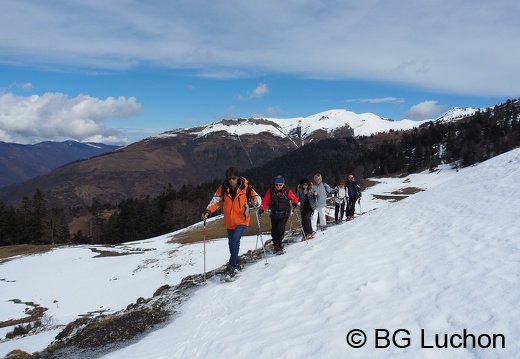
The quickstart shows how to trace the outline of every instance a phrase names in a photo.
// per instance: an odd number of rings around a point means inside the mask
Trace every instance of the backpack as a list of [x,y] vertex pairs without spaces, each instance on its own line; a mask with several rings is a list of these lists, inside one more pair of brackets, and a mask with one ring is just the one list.
[[[253,196],[251,195],[252,191],[253,187],[252,189],[251,183],[250,185],[248,181],[248,186],[246,190],[246,198],[248,202]],[[224,194],[226,193],[225,180],[221,185],[221,199],[224,200]]]
[[[275,187],[271,187],[269,190],[271,194],[270,199],[269,207],[271,212],[271,217],[279,219],[282,218],[289,217],[291,210],[291,206],[288,194],[289,189],[286,185],[282,193],[276,191]],[[276,206],[278,208],[272,208]]]
[[343,188],[344,194],[344,196],[343,197],[339,197],[339,192],[340,190],[334,194],[334,197],[340,201],[335,203],[342,203],[346,202],[346,198],[348,197],[348,192],[347,188]]

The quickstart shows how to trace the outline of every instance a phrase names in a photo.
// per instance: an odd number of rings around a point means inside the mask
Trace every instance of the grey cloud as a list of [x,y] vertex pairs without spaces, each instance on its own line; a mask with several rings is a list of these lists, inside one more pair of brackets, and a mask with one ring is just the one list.
[[10,35],[0,40],[3,63],[21,63],[32,66],[67,66],[86,69],[126,69],[149,64],[176,69],[189,69],[202,76],[221,78],[261,73],[280,73],[309,78],[379,80],[412,85],[421,88],[462,94],[507,96],[520,94],[520,50],[512,46],[520,36],[520,24],[512,14],[519,13],[520,5],[515,2],[500,0],[494,2],[475,0],[422,2],[402,0],[398,3],[378,1],[361,2],[352,0],[327,2],[266,0],[261,2],[231,1],[226,2],[194,1],[183,3],[162,0],[150,2],[58,0],[51,3],[20,0],[4,3],[0,16],[0,32]]

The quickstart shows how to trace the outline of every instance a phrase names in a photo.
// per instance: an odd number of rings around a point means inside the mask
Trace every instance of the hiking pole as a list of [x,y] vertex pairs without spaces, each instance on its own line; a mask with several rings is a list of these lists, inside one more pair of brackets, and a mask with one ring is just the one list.
[[308,241],[307,240],[305,231],[303,227],[303,223],[301,218],[299,214],[295,211],[298,222],[299,221],[303,236],[302,241],[305,241],[308,245]]
[[262,246],[265,260],[265,265],[266,267],[269,263],[268,264],[266,253],[263,239],[262,234],[260,223],[260,215],[258,212],[258,210],[255,210],[256,214],[258,226],[258,231],[257,240],[258,242],[258,236],[260,236]]
[[294,214],[295,210],[294,212],[291,205],[290,216],[290,227],[289,231],[291,235],[294,234],[293,221]]
[[[259,229],[257,233],[257,237],[255,247],[255,251],[258,247],[258,240],[260,235],[261,237],[261,233],[260,224],[259,225]],[[258,217],[258,211],[260,208],[260,207],[257,209],[255,209],[257,217]],[[263,245],[263,240],[262,242],[262,247]]]
[[204,219],[203,222],[204,245],[203,249],[204,255],[204,274],[203,277],[205,282],[206,280],[206,219]]

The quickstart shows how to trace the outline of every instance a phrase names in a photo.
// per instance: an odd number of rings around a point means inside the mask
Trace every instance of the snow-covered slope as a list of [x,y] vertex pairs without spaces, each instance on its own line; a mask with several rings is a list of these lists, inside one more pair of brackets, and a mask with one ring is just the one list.
[[451,122],[456,121],[462,118],[470,116],[474,114],[478,111],[481,111],[485,109],[463,108],[456,107],[448,111],[436,119],[435,122]]
[[[520,179],[520,150],[516,150],[458,174],[455,178],[400,202],[363,216],[350,223],[329,229],[314,241],[293,246],[285,256],[271,258],[268,268],[261,263],[252,266],[234,283],[224,285],[214,282],[197,292],[174,322],[132,346],[109,355],[104,358],[209,358],[399,358],[514,358],[520,354],[520,331],[518,303],[520,299],[520,227],[516,225],[516,214],[520,213],[517,184]],[[362,330],[366,335],[366,344],[357,350],[348,345],[347,336],[353,330]],[[360,344],[362,332],[349,339]],[[390,332],[389,341],[385,341],[386,331]]]
[[[237,281],[223,284],[212,278],[184,304],[172,322],[128,347],[107,354],[102,358],[341,358],[517,358],[520,354],[520,308],[520,227],[516,223],[520,208],[518,184],[520,180],[520,148],[475,166],[456,171],[444,166],[440,172],[418,174],[404,178],[379,179],[379,184],[365,191],[361,203],[363,214],[351,222],[329,228],[311,241],[291,244],[284,256],[268,257],[268,267],[261,261],[248,266]],[[25,306],[8,300],[34,301],[49,308],[49,314],[61,325],[83,313],[99,310],[115,311],[143,296],[150,296],[161,284],[175,285],[184,275],[203,272],[203,244],[180,246],[168,243],[168,235],[117,247],[81,246],[51,251],[45,254],[15,259],[0,264],[0,320],[22,316]],[[43,349],[59,331],[0,342],[0,357],[15,348],[34,351]],[[227,260],[227,242],[223,239],[208,242],[207,255],[208,268],[214,268]],[[388,195],[403,187],[418,187],[426,190],[396,203],[386,202],[372,195]],[[366,335],[366,345],[357,349],[348,344],[346,336],[354,330],[362,330]],[[90,248],[133,254],[124,256],[100,257]],[[256,237],[242,238],[242,251],[255,247]],[[358,331],[352,339],[357,343],[363,338]],[[390,334],[388,342],[384,338],[387,330]],[[436,348],[447,343],[448,348]]]

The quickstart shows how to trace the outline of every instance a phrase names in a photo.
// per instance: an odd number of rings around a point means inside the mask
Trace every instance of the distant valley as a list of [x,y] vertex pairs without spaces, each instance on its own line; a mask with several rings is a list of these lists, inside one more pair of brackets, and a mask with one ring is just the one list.
[[86,159],[108,152],[121,147],[121,146],[108,145],[100,143],[82,143],[75,141],[71,141],[55,142],[47,141],[34,144],[21,144],[0,142],[0,187],[23,182],[37,176],[45,174],[60,166],[74,161]]

